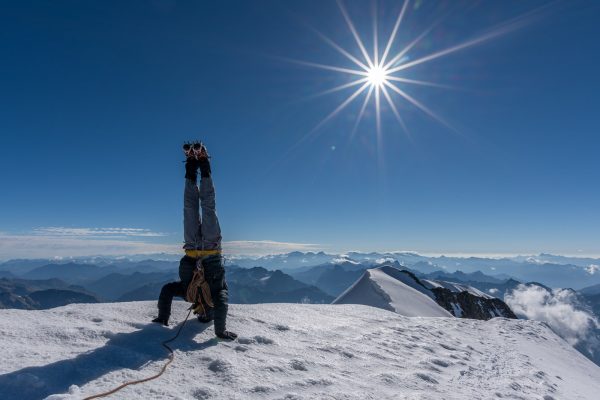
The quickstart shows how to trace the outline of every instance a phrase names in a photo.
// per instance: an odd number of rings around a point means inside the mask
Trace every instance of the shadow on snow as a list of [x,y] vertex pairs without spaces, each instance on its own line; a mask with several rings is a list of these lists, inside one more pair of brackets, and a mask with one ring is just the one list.
[[[66,393],[71,385],[82,386],[110,372],[123,369],[138,370],[151,361],[167,360],[168,354],[167,350],[160,343],[174,336],[180,326],[167,330],[156,324],[142,325],[140,330],[129,333],[122,333],[111,335],[109,341],[101,347],[79,355],[71,359],[63,360],[42,366],[24,368],[0,376],[0,392],[3,399],[33,400],[43,398],[52,394]],[[196,321],[190,320],[176,340],[169,345],[174,349],[186,351],[201,350],[215,345],[219,342],[214,338],[201,343],[194,342],[193,338],[212,325],[203,324],[199,325]],[[150,376],[158,371],[158,366],[147,370],[141,377]],[[135,377],[123,378],[125,380],[137,379],[141,376],[137,373]],[[113,389],[111,385],[98,390],[106,390]]]

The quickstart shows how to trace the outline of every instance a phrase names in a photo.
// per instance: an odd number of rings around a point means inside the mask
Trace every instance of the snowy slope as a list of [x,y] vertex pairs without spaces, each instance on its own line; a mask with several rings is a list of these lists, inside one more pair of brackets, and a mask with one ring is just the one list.
[[[572,348],[543,324],[532,321],[499,319],[484,321],[449,318],[408,318],[384,310],[358,305],[322,305],[262,304],[258,305],[232,305],[230,311],[230,328],[240,333],[240,340],[232,343],[215,340],[210,328],[191,320],[175,343],[176,359],[165,374],[157,380],[124,389],[110,399],[438,399],[478,399],[501,398],[539,399],[596,399],[600,389],[600,369]],[[2,399],[36,399],[55,393],[50,399],[77,399],[110,389],[125,380],[149,376],[161,367],[165,353],[158,343],[174,334],[178,321],[169,329],[147,322],[155,313],[155,302],[72,305],[45,311],[0,310],[0,343],[3,353],[0,369],[0,391]],[[174,319],[185,316],[186,303],[175,302]]]
[[452,315],[436,303],[430,291],[419,285],[407,275],[392,267],[383,267],[366,270],[357,282],[338,297],[332,304],[362,304],[389,310],[408,317],[452,317]]
[[[400,394],[408,398],[439,399],[491,398],[497,393],[505,397],[593,399],[600,389],[600,369],[538,322],[495,319],[487,322],[449,318],[407,318],[386,311],[363,306],[270,305],[235,305],[231,307],[230,327],[242,334],[237,343],[216,342],[210,330],[192,320],[175,344],[177,356],[172,368],[159,380],[127,389],[113,398],[154,398],[281,399],[344,398],[348,399],[395,398]],[[154,302],[139,302],[95,305],[72,305],[47,311],[0,310],[0,343],[4,349],[0,372],[0,391],[5,399],[31,399],[68,391],[71,384],[71,396],[55,396],[51,398],[77,398],[108,389],[124,380],[146,376],[158,369],[165,354],[158,343],[172,335],[176,326],[170,329],[145,323],[154,313]],[[183,316],[185,304],[176,302],[174,316]]]

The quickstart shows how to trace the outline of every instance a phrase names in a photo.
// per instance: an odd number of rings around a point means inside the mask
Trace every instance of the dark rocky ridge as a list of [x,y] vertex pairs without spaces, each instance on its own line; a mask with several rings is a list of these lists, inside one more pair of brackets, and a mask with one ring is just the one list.
[[[488,320],[495,317],[502,317],[506,318],[517,319],[517,317],[511,309],[501,300],[497,298],[485,298],[476,296],[466,291],[456,293],[444,288],[434,288],[430,290],[434,293],[436,302],[456,317],[477,319],[484,320]],[[460,309],[454,307],[459,305]]]
[[487,295],[480,296],[469,291],[473,288],[467,286],[468,290],[460,290],[463,285],[454,285],[450,282],[430,280],[430,282],[434,282],[440,284],[448,284],[458,290],[451,290],[445,287],[429,287],[425,284],[413,273],[407,270],[400,271],[406,274],[413,278],[416,282],[432,292],[434,296],[434,300],[442,307],[456,317],[484,320],[488,320],[495,317],[502,317],[506,318],[517,319],[517,317],[507,304],[501,300]]

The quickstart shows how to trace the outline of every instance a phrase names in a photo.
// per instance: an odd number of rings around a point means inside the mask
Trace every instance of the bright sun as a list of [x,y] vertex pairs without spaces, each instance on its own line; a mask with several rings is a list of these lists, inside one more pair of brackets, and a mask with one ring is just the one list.
[[[456,89],[451,86],[422,80],[410,79],[403,73],[412,68],[479,44],[517,29],[530,19],[539,8],[501,24],[485,33],[450,47],[419,57],[408,57],[409,53],[433,30],[436,24],[432,25],[394,54],[392,50],[396,38],[401,30],[401,23],[410,8],[411,0],[404,0],[400,11],[385,46],[379,47],[377,18],[373,18],[373,42],[372,53],[368,52],[346,9],[342,0],[337,0],[338,6],[358,47],[353,53],[348,51],[317,30],[312,28],[323,40],[355,65],[354,67],[343,67],[296,60],[297,63],[326,70],[339,72],[356,78],[338,86],[324,91],[317,95],[332,93],[357,87],[341,104],[321,121],[310,133],[313,133],[338,114],[362,94],[365,93],[351,133],[353,135],[361,121],[369,104],[374,102],[377,136],[381,137],[381,104],[384,100],[406,133],[410,133],[396,105],[395,98],[401,98],[451,130],[456,131],[451,125],[406,91],[406,87],[413,85],[449,89]],[[409,32],[403,32],[405,37]]]
[[387,81],[387,71],[381,66],[374,66],[367,71],[367,78],[369,83],[373,86],[378,87],[382,87]]

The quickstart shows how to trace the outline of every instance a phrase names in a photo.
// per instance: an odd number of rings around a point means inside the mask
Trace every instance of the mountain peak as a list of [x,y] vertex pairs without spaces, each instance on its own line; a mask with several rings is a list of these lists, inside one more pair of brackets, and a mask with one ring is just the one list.
[[364,304],[392,311],[405,316],[438,317],[452,317],[450,313],[437,304],[433,299],[430,292],[420,283],[414,274],[407,271],[402,271],[390,266],[383,266],[366,270],[356,283],[339,296],[333,304]]

